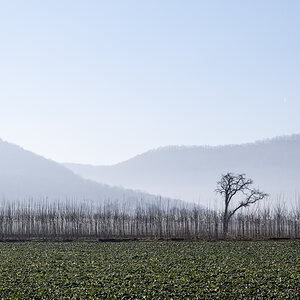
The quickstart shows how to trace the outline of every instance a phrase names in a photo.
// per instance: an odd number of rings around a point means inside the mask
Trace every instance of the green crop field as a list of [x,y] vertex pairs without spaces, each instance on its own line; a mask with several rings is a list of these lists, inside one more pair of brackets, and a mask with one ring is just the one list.
[[299,241],[229,242],[154,242],[122,242],[118,243],[90,242],[50,242],[0,243],[0,298],[22,299],[26,298],[37,299],[61,298],[88,299],[184,299],[220,298],[289,299],[299,299],[300,275],[300,248]]

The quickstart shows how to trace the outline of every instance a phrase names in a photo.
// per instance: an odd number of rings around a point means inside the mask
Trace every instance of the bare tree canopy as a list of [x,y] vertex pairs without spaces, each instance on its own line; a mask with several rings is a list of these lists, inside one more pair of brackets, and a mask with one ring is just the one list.
[[[257,189],[252,188],[253,183],[253,179],[247,179],[245,174],[238,174],[228,173],[224,175],[223,174],[221,180],[217,184],[218,187],[215,191],[224,197],[224,203],[225,205],[223,219],[223,232],[226,237],[228,230],[228,224],[231,217],[240,209],[248,206],[257,202],[258,201],[263,199],[269,195],[262,192]],[[242,193],[244,197],[237,205],[237,206],[231,209],[229,207],[230,203],[235,195],[239,194],[237,193]]]

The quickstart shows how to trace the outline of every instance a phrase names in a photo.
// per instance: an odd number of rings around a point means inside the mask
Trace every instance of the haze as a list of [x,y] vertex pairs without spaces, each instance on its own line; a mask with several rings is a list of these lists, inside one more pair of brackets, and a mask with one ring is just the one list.
[[299,132],[300,125],[299,82],[300,76],[299,1],[124,1],[2,1],[0,5],[0,105],[0,137],[53,160],[60,162],[89,163],[99,165],[116,163],[153,148],[168,145],[214,145],[249,142],[260,139]]

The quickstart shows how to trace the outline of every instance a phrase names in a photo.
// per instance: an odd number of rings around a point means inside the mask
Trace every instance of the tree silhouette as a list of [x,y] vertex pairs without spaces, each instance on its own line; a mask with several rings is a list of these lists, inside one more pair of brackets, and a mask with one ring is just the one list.
[[[268,194],[262,192],[257,189],[251,188],[253,181],[252,179],[247,179],[244,174],[240,174],[226,173],[228,174],[222,175],[221,180],[217,184],[218,187],[215,191],[224,197],[224,204],[225,204],[223,216],[223,234],[226,238],[228,231],[228,225],[231,218],[239,209],[243,208],[255,203],[260,200],[264,199]],[[244,199],[238,203],[235,208],[230,208],[230,204],[234,196],[235,196],[239,193],[243,193]]]

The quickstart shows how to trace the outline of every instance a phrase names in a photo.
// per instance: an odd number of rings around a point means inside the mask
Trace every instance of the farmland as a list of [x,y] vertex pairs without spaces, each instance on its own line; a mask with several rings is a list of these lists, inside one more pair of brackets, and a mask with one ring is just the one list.
[[299,288],[300,276],[300,248],[299,241],[270,241],[252,242],[248,241],[232,242],[227,241],[211,242],[156,241],[146,242],[48,242],[0,243],[0,298],[66,298],[101,299],[105,298],[126,299],[134,299],[203,298],[207,297],[220,298],[273,298],[280,299],[286,298],[295,299],[300,296]]

